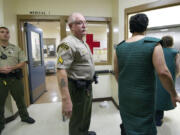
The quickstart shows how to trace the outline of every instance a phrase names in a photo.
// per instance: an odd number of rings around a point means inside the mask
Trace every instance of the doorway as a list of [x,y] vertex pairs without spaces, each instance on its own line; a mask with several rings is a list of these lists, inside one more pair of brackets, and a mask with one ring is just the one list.
[[[44,46],[42,52],[43,50],[43,56],[45,59],[44,61],[48,68],[47,69],[47,75],[46,79],[47,85],[47,90],[48,92],[48,83],[52,84],[51,81],[56,84],[49,87],[54,89],[58,88],[56,81],[56,70],[50,65],[55,65],[57,61],[53,58],[57,56],[56,55],[55,51],[59,42],[62,39],[68,35],[70,30],[67,26],[67,20],[68,16],[61,16],[55,15],[47,16],[25,15],[18,15],[17,17],[18,31],[18,38],[19,46],[26,52],[26,56],[28,54],[25,37],[24,23],[28,22],[36,27],[42,29],[43,33],[43,41],[45,45]],[[107,65],[112,64],[112,52],[112,26],[111,18],[109,17],[86,17],[88,24],[89,31],[88,36],[94,37],[95,38],[91,38],[91,48],[95,55],[93,56],[96,58],[95,56],[100,56],[102,57],[97,57],[95,65]],[[25,92],[24,90],[25,96],[25,100],[28,107],[30,104],[29,100],[30,102],[29,95],[30,95],[29,91],[28,72],[28,68],[24,68],[24,76]],[[42,97],[42,102],[37,100],[35,103],[56,102],[60,101],[60,94],[51,94],[51,96],[54,95],[54,98],[50,100],[46,101],[44,101],[43,96],[45,96],[47,92],[40,97],[41,99]],[[55,33],[56,37],[52,37],[53,33],[51,32],[50,32],[49,36],[44,36],[47,34],[45,34],[43,29],[47,29],[50,26],[49,30],[56,29],[58,36]],[[94,44],[100,42],[103,46],[100,48],[95,47]],[[102,30],[100,31],[102,32],[97,32],[97,28]],[[102,36],[104,40],[102,42],[101,39]],[[86,38],[87,40],[87,35]],[[58,92],[59,93],[59,89]]]
[[60,40],[60,22],[58,21],[28,21],[28,24],[30,24],[35,27],[41,30],[42,32],[42,39],[43,45],[42,52],[44,60],[43,63],[44,63],[45,75],[45,83],[46,85],[45,92],[40,95],[35,102],[31,102],[37,104],[43,103],[47,103],[56,102],[60,101],[60,93],[58,87],[57,79],[56,74],[56,55],[57,57],[56,51],[58,44],[59,46]]
[[37,100],[39,96],[41,96],[44,92],[46,88],[45,77],[45,73],[44,58],[42,50],[43,48],[43,34],[42,30],[29,23],[25,22],[27,23],[24,23],[25,35],[27,50],[28,62],[27,66],[28,70],[28,76],[29,88],[30,98],[30,102],[33,103]]

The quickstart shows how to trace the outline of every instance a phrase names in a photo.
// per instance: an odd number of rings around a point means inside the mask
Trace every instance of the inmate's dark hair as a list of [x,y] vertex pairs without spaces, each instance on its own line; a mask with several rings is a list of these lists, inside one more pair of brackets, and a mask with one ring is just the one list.
[[146,31],[149,21],[147,15],[146,15],[142,13],[138,14],[137,14],[131,17],[129,22],[130,28],[130,32],[132,33],[136,32],[141,33],[145,31]]
[[173,37],[171,36],[163,36],[162,39],[161,44],[163,48],[172,47],[174,43]]

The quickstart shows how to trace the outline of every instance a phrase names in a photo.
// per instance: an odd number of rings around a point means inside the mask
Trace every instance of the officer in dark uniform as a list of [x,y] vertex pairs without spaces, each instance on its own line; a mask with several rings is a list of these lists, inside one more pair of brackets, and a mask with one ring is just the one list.
[[92,84],[94,73],[94,64],[91,52],[88,45],[83,41],[83,37],[86,33],[86,21],[84,17],[79,13],[74,13],[68,18],[68,23],[72,33],[72,35],[67,36],[60,44],[58,47],[58,62],[57,66],[58,70],[57,74],[58,78],[59,85],[62,97],[62,112],[65,117],[70,117],[69,130],[69,135],[96,135],[96,133],[92,131],[88,131],[90,124],[91,119],[92,97]]
[[33,123],[36,121],[30,117],[27,111],[24,100],[24,89],[22,81],[22,69],[21,69],[25,64],[27,60],[23,52],[19,47],[9,43],[9,40],[10,36],[8,28],[4,27],[0,27],[0,134],[4,127],[5,123],[4,112],[4,108],[6,99],[8,95],[8,92],[10,92],[15,101],[18,108],[20,117],[21,117],[21,121],[29,123]]

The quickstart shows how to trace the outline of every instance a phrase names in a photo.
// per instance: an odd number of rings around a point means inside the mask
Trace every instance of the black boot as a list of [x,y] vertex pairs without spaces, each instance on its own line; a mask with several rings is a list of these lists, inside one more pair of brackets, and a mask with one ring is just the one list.
[[0,128],[0,135],[1,135],[1,133],[4,128],[4,126]]
[[120,124],[121,131],[121,135],[126,135],[125,129],[123,124]]
[[35,120],[33,118],[29,117],[21,119],[22,122],[25,122],[31,124],[35,123]]
[[156,126],[161,126],[163,124],[163,120],[162,122],[164,115],[164,111],[162,110],[156,110],[155,118]]

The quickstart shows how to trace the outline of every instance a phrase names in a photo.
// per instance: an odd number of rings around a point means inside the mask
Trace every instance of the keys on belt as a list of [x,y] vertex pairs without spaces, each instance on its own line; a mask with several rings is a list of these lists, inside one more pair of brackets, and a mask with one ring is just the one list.
[[1,81],[3,82],[4,86],[7,86],[7,82],[5,80]]

